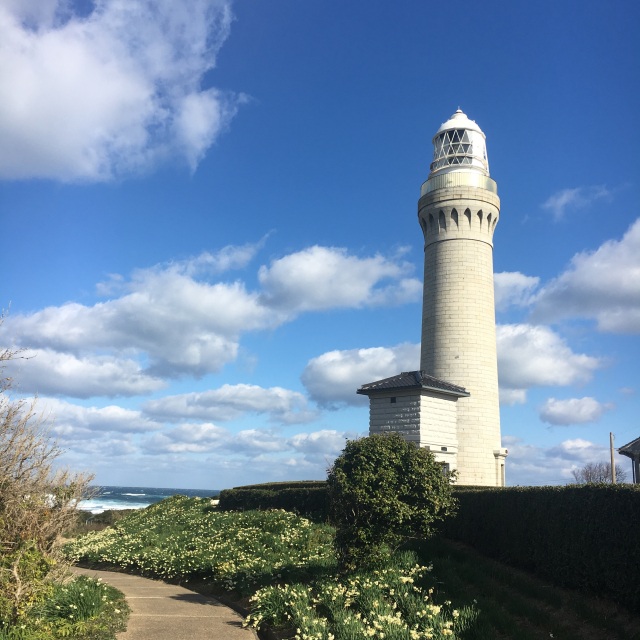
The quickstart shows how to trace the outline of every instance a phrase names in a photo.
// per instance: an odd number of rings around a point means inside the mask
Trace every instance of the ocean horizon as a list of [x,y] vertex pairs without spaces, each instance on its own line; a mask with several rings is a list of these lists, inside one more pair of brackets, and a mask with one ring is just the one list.
[[108,510],[137,509],[142,509],[174,495],[185,495],[189,497],[197,497],[214,498],[219,494],[219,490],[145,487],[135,486],[92,486],[91,490],[96,492],[92,497],[81,501],[78,507],[80,510],[98,514]]

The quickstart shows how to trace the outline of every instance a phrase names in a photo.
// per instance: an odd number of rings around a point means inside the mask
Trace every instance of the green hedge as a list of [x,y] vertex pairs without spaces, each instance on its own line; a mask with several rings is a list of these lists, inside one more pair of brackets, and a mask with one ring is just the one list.
[[632,485],[569,485],[556,487],[527,487],[488,489],[457,487],[455,493],[459,501],[458,515],[444,523],[443,532],[448,537],[469,544],[482,553],[545,578],[561,586],[591,591],[614,600],[634,610],[640,610],[640,583],[636,572],[640,564],[640,487]]
[[226,489],[220,492],[218,508],[225,511],[280,509],[291,511],[317,522],[323,522],[327,520],[328,514],[328,501],[326,481],[301,481],[299,482],[286,482],[244,486],[231,489]]

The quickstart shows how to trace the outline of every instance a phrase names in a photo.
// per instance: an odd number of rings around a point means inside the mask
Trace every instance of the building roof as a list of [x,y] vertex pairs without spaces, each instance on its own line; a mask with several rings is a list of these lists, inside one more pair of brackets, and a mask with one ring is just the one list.
[[469,119],[467,115],[463,113],[459,107],[456,112],[445,122],[440,127],[436,133],[436,136],[442,132],[451,129],[459,128],[476,131],[484,137],[485,135],[475,121]]
[[442,393],[459,397],[468,397],[470,394],[462,387],[447,382],[429,375],[422,371],[412,371],[410,372],[404,372],[392,377],[369,383],[362,385],[357,391],[358,394],[368,395],[393,391],[396,390],[412,390],[410,389],[436,391]]
[[618,452],[623,455],[633,458],[640,456],[640,437],[623,446],[618,448]]

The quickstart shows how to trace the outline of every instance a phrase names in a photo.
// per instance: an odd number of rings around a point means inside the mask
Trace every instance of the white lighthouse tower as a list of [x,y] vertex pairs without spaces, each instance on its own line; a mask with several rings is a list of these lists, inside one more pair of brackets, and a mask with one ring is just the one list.
[[405,438],[433,451],[437,460],[457,471],[458,485],[504,486],[506,449],[501,448],[493,281],[493,234],[499,218],[500,204],[495,181],[490,178],[485,136],[479,126],[459,109],[438,130],[433,138],[434,152],[428,179],[422,186],[418,207],[418,217],[424,236],[425,257],[420,370],[364,385],[357,391],[370,397],[370,433],[400,432]]

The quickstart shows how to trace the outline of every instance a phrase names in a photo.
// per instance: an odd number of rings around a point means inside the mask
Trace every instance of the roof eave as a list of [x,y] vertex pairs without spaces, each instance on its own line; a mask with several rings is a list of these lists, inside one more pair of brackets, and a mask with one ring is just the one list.
[[356,391],[357,394],[365,395],[369,396],[370,395],[384,394],[391,395],[395,392],[400,391],[417,391],[415,392],[427,391],[457,397],[469,397],[470,393],[466,391],[460,392],[429,386],[409,386],[373,389],[367,389],[361,388]]

